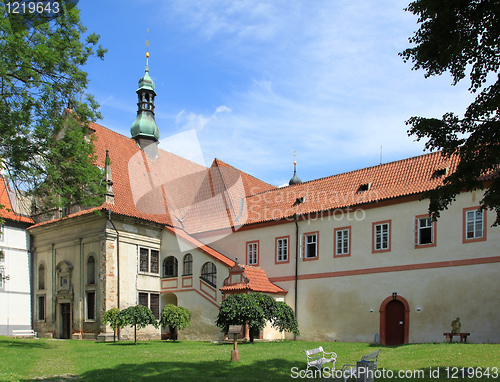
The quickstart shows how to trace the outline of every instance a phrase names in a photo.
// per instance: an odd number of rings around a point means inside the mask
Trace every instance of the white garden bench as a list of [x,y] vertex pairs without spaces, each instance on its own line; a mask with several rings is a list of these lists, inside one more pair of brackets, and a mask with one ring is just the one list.
[[37,333],[33,330],[13,330],[13,334],[16,339],[19,337],[31,337],[35,338],[37,337]]
[[332,370],[335,369],[335,363],[337,355],[333,352],[325,352],[321,346],[311,350],[304,350],[307,357],[307,371],[311,367],[315,367],[319,370],[321,370],[325,364],[332,362]]
[[[356,377],[357,375],[357,365],[346,364],[342,366],[342,374],[344,378],[344,381],[347,382],[347,379],[351,377]],[[374,370],[378,369],[377,363],[378,361],[378,357],[381,349],[364,356],[361,358],[361,362],[366,361],[373,361],[374,363]]]

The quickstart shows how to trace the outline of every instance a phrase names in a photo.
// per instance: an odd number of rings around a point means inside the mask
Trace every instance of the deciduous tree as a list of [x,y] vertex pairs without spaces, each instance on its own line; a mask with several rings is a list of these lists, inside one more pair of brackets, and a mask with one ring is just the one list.
[[409,135],[415,135],[417,140],[428,139],[424,147],[431,150],[442,150],[444,156],[459,155],[460,162],[455,172],[444,178],[444,184],[424,195],[430,198],[429,211],[435,219],[453,202],[458,194],[464,190],[486,189],[484,196],[480,202],[482,208],[496,211],[496,219],[494,225],[500,224],[500,179],[498,175],[500,160],[500,19],[500,0],[415,0],[405,9],[418,16],[420,27],[409,40],[414,46],[400,53],[404,60],[413,62],[413,69],[424,69],[426,77],[443,74],[448,71],[453,76],[453,86],[468,76],[470,83],[469,91],[477,95],[474,102],[467,107],[462,118],[452,112],[448,112],[440,119],[415,116],[407,120]]
[[152,324],[156,328],[158,328],[158,323],[155,318],[151,310],[147,307],[143,305],[137,305],[126,308],[120,311],[117,317],[119,324],[123,327],[129,325],[134,328],[134,344],[137,344],[137,330],[145,327]]
[[[88,139],[88,123],[100,117],[97,104],[92,96],[85,93],[88,84],[87,73],[81,69],[92,55],[103,58],[105,51],[98,43],[99,35],[86,33],[86,29],[81,23],[78,9],[73,6],[75,1],[59,1],[60,11],[57,16],[42,22],[36,13],[27,12],[16,15],[9,13],[5,3],[0,4],[2,15],[0,19],[0,169],[4,170],[16,187],[34,196],[42,198],[46,209],[66,206],[75,202],[87,206],[99,203],[101,191],[100,182],[102,175],[99,169],[94,166],[95,156],[92,140]],[[71,109],[72,113],[65,113],[64,109]]]
[[190,326],[190,321],[192,314],[192,312],[186,308],[173,305],[174,304],[166,304],[162,310],[159,323],[161,326],[170,328],[170,332],[172,340],[176,340],[176,329],[182,330]]
[[108,323],[110,325],[114,332],[114,342],[116,342],[116,330],[119,328],[123,327],[123,326],[119,319],[119,314],[120,310],[117,308],[111,308],[105,312],[102,318],[102,324],[106,324]]
[[292,309],[285,302],[276,302],[276,300],[268,295],[260,293],[256,293],[248,295],[244,294],[231,295],[225,298],[220,305],[219,313],[216,319],[216,325],[221,328],[223,332],[227,332],[230,325],[248,325],[250,332],[250,341],[253,342],[253,330],[261,330],[266,326],[266,322],[270,322],[272,327],[280,331],[288,331],[299,335],[298,324]]

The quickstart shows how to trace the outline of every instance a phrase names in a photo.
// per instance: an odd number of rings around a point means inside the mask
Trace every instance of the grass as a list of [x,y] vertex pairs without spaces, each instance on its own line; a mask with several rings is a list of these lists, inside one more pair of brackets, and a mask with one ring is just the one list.
[[[133,342],[101,343],[86,341],[30,339],[15,340],[7,337],[0,337],[0,381],[59,381],[64,380],[115,381],[263,381],[320,380],[335,380],[327,375],[320,378],[292,378],[292,369],[305,373],[305,356],[302,350],[323,346],[326,351],[335,351],[337,355],[337,370],[345,363],[354,363],[363,356],[379,348],[365,343],[314,342],[259,342],[238,345],[241,362],[230,362],[232,345],[203,342],[166,342],[156,341],[140,342],[134,346]],[[490,368],[490,375],[479,379],[474,375],[464,379],[471,381],[489,381],[500,380],[500,374],[494,379],[494,368],[500,368],[500,344],[416,344],[382,348],[379,359],[379,367],[393,371],[395,378],[400,370],[404,371],[425,370],[425,378],[413,378],[414,381],[462,381],[458,369],[463,367]],[[377,382],[392,380],[386,372],[386,378],[376,378]],[[438,375],[429,376],[430,367]]]

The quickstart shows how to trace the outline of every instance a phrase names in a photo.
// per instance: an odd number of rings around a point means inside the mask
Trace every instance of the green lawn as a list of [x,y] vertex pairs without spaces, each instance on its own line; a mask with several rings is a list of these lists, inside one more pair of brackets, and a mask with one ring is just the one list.
[[[335,351],[338,355],[336,367],[340,368],[344,363],[352,363],[380,347],[361,343],[319,342],[257,342],[253,344],[239,344],[241,362],[230,363],[232,345],[184,341],[175,343],[158,341],[140,342],[136,346],[129,342],[109,343],[98,343],[90,341],[68,341],[40,339],[32,340],[16,340],[0,336],[0,381],[58,380],[119,381],[251,381],[336,380],[328,375],[315,379],[291,378],[306,367],[304,350],[322,345],[326,351]],[[425,378],[412,378],[416,381],[462,381],[460,375],[455,368],[468,367],[480,368],[484,371],[489,368],[490,375],[477,380],[476,375],[464,379],[471,381],[479,380],[488,381],[500,380],[500,375],[495,377],[494,373],[500,366],[500,344],[448,344],[441,343],[407,345],[396,347],[382,347],[379,359],[379,367],[386,370],[386,378],[378,378],[379,381],[396,379],[399,371],[425,370]],[[429,376],[429,368],[440,375]],[[394,378],[389,378],[389,370],[394,373]]]

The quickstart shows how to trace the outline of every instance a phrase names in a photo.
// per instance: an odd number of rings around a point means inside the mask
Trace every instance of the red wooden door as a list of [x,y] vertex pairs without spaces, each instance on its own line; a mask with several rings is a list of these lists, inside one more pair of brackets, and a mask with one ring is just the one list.
[[386,329],[385,333],[386,337],[386,345],[399,345],[404,344],[405,328],[405,311],[404,304],[400,301],[396,300],[392,300],[387,304],[386,309]]

